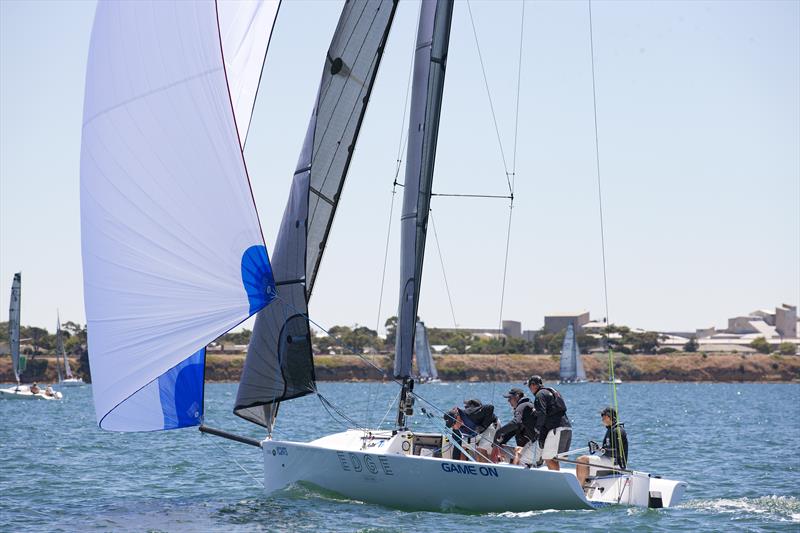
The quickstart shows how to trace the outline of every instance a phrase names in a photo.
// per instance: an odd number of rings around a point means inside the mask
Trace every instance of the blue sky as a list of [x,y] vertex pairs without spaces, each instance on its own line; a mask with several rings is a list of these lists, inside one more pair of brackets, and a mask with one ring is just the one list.
[[[595,2],[593,8],[599,139],[611,321],[637,327],[672,330],[724,325],[729,316],[800,300],[800,2]],[[23,323],[54,329],[57,307],[63,319],[84,322],[80,252],[79,155],[84,76],[94,2],[0,1],[0,287],[9,286],[14,272],[23,271]],[[587,2],[527,2],[525,15],[515,199],[503,319],[521,320],[525,329],[539,328],[546,313],[588,309],[596,319],[604,315]],[[312,318],[322,325],[379,325],[396,311],[399,234],[394,220],[381,313],[378,308],[392,182],[399,145],[418,4],[410,0],[400,5],[311,303]],[[245,155],[268,247],[272,246],[313,102],[322,61],[342,4],[335,1],[284,2],[276,26]],[[438,192],[505,194],[507,187],[466,2],[458,1],[455,9],[434,189]],[[508,207],[505,201],[434,198],[432,209],[458,326],[491,327],[498,323]],[[471,6],[508,167],[512,162],[521,5],[519,1],[474,2]],[[439,254],[430,230],[419,315],[431,326],[453,326]],[[0,320],[7,320],[7,306],[1,305]]]

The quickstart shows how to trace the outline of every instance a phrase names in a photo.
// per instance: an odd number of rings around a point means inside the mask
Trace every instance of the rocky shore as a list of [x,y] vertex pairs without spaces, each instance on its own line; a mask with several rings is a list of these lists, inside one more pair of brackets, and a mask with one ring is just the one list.
[[[626,355],[615,355],[615,375],[624,381],[723,382],[800,382],[800,357],[775,355],[703,354]],[[447,355],[435,356],[439,377],[444,381],[520,381],[533,374],[540,374],[547,380],[558,380],[559,358],[555,355],[502,355]],[[384,379],[382,374],[359,357],[343,355],[315,355],[316,376],[319,381],[364,381]],[[207,382],[238,382],[244,360],[244,354],[220,355],[207,356],[206,374]],[[36,356],[23,376],[25,382],[36,381],[50,383],[56,380],[55,358],[47,356]],[[583,359],[588,380],[602,380],[608,377],[608,361],[606,356],[584,355]],[[10,357],[0,357],[0,382],[14,382]],[[390,374],[393,360],[389,355],[366,356],[378,367]],[[77,360],[71,360],[72,367],[77,368]]]

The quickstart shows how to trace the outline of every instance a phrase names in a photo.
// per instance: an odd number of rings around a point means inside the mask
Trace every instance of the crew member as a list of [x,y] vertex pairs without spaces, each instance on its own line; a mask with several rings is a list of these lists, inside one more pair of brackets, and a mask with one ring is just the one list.
[[463,410],[459,409],[461,421],[469,430],[463,434],[467,437],[466,445],[478,462],[490,462],[490,458],[493,440],[499,425],[498,419],[494,412],[494,406],[490,404],[483,404],[477,399],[465,400]]
[[565,402],[560,393],[552,388],[543,386],[543,379],[539,376],[534,374],[527,382],[529,389],[535,396],[534,405],[536,413],[536,427],[538,438],[538,447],[536,451],[536,464],[544,460],[550,470],[560,470],[559,462],[555,459],[557,455],[568,451],[571,443],[572,433],[571,424],[567,416],[567,410]]
[[590,464],[593,476],[599,470],[595,466],[602,467],[613,467],[625,469],[627,465],[628,449],[628,441],[626,432],[623,424],[618,422],[616,410],[612,407],[606,407],[601,412],[601,419],[606,431],[601,447],[591,440],[589,446],[592,455],[578,457],[578,461],[587,465],[576,465],[576,476],[582,487],[590,473]]
[[513,388],[504,395],[513,409],[513,417],[511,421],[497,429],[494,438],[494,446],[492,456],[493,462],[498,462],[502,446],[514,436],[517,446],[512,464],[523,464],[530,466],[534,460],[534,444],[537,439],[535,424],[536,417],[533,403],[527,398],[522,390],[518,388]]

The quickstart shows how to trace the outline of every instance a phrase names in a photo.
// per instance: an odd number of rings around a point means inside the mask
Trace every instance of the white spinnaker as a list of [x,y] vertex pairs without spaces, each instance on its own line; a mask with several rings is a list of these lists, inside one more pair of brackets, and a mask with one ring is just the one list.
[[228,0],[217,2],[217,9],[220,33],[229,87],[241,145],[245,144],[257,91],[272,30],[279,8],[280,0]]
[[[101,427],[129,431],[163,429],[167,400],[157,395],[159,377],[264,306],[271,275],[238,137],[223,62],[215,2],[163,1],[99,2],[95,16],[87,68],[81,160],[81,213],[84,290],[96,416]],[[249,294],[243,278],[252,277]],[[142,397],[131,397],[141,389]]]

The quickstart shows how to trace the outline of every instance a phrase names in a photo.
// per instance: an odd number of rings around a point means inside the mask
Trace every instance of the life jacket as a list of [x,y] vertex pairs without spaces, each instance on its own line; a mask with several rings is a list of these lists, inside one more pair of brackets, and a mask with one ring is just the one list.
[[552,411],[547,413],[547,417],[554,416],[559,416],[567,414],[567,407],[565,402],[562,396],[556,389],[549,387],[542,387],[543,389],[548,391],[552,394],[553,400],[551,406]]

